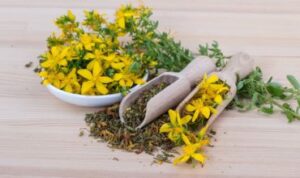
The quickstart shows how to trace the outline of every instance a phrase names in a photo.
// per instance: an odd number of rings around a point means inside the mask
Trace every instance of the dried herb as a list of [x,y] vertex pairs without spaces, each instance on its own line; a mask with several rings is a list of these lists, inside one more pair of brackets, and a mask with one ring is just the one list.
[[33,62],[31,61],[29,62],[24,65],[26,68],[30,68],[32,66]]
[[109,146],[113,148],[121,149],[137,153],[145,152],[151,154],[159,148],[163,150],[170,150],[176,146],[169,140],[166,135],[159,133],[159,129],[164,123],[168,122],[169,119],[167,114],[162,115],[162,116],[142,129],[136,130],[131,129],[123,124],[120,120],[118,113],[118,104],[98,112],[86,115],[85,121],[90,128],[90,136],[97,138],[99,138],[108,143]]
[[153,164],[154,163],[161,164],[165,162],[166,163],[170,163],[172,162],[168,159],[174,157],[174,155],[169,153],[165,151],[161,151],[163,152],[157,154],[154,158]]
[[123,116],[127,126],[132,127],[130,128],[135,128],[139,125],[140,125],[143,120],[144,119],[146,110],[147,102],[154,96],[168,86],[168,84],[164,82],[161,83],[156,85],[155,85],[150,89],[141,93],[140,97],[129,107],[125,110],[125,112]]

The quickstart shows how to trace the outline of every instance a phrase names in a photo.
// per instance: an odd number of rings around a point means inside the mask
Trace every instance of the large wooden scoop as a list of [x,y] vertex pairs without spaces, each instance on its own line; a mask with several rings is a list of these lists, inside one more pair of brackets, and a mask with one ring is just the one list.
[[166,72],[153,79],[145,84],[137,90],[128,94],[121,102],[119,109],[119,115],[122,122],[125,122],[123,116],[126,109],[139,98],[140,94],[150,89],[154,86],[162,82],[168,83],[168,86],[153,97],[149,100],[147,104],[145,113],[145,117],[143,121],[137,128],[141,128],[143,127],[167,111],[171,108],[175,107],[180,102],[189,94],[192,89],[202,78],[205,73],[210,73],[216,69],[215,65],[212,59],[207,57],[201,56],[193,60],[179,73],[170,72]]
[[[214,72],[209,75],[211,75],[216,74],[219,78],[219,79],[223,81],[228,85],[229,85],[230,89],[224,101],[216,108],[217,112],[217,113],[212,115],[209,119],[207,123],[207,127],[208,129],[211,125],[219,115],[226,107],[231,101],[234,97],[236,93],[236,86],[237,76],[241,79],[246,77],[253,70],[254,64],[254,60],[250,58],[250,56],[244,53],[239,53],[237,54],[236,54],[232,57],[227,65],[222,71],[218,72]],[[175,109],[181,113],[182,113],[182,111],[185,107],[187,103],[191,100],[198,91],[199,89],[199,85],[178,105],[179,106]]]

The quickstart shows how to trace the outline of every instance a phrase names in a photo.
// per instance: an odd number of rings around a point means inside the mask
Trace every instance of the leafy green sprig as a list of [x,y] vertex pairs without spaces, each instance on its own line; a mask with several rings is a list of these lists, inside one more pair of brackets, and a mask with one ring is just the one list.
[[[277,82],[273,81],[272,77],[267,81],[263,81],[263,75],[262,70],[257,66],[247,77],[243,79],[239,79],[237,82],[237,93],[235,97],[229,106],[229,108],[237,108],[241,111],[247,111],[256,108],[260,111],[267,114],[273,114],[277,110],[281,111],[287,118],[289,122],[296,120],[300,120],[300,84],[295,77],[291,75],[287,75],[287,79],[292,86],[293,87],[289,87],[283,86]],[[217,63],[221,68],[225,66],[226,62],[229,58],[225,56],[221,50],[220,50],[217,42],[213,42],[211,46],[207,44],[205,45],[199,45],[199,50],[200,54],[208,57],[217,59]],[[294,107],[289,103],[293,101],[297,101],[297,105],[298,106]]]
[[[300,115],[299,111],[300,107],[300,87],[299,83],[294,76],[290,75],[287,76],[288,81],[292,84],[293,87],[285,87],[280,84],[276,82],[272,81],[272,77],[266,82],[262,80],[263,76],[261,69],[257,67],[249,76],[244,79],[238,81],[237,86],[237,94],[232,103],[236,107],[243,111],[249,110],[255,107],[261,111],[267,114],[273,114],[276,109],[280,110],[287,118],[290,123],[296,119],[300,119]],[[298,105],[295,109],[286,101],[290,100],[297,100]]]
[[151,19],[152,12],[149,10],[144,13],[138,21],[134,21],[129,19],[126,24],[126,29],[132,37],[132,43],[127,43],[125,47],[128,53],[134,54],[142,51],[144,55],[140,57],[140,60],[136,60],[134,65],[132,69],[138,71],[137,67],[142,67],[154,61],[158,64],[154,67],[164,69],[168,71],[173,71],[177,72],[182,70],[194,57],[191,51],[183,47],[180,42],[176,42],[168,33],[164,32],[160,32],[158,29],[158,22]]
[[228,60],[229,58],[230,60],[230,56],[225,56],[221,50],[219,48],[218,42],[214,41],[213,42],[210,46],[207,42],[205,45],[199,45],[199,49],[198,51],[200,55],[207,56],[216,60],[216,66],[219,68],[223,68],[226,64]]

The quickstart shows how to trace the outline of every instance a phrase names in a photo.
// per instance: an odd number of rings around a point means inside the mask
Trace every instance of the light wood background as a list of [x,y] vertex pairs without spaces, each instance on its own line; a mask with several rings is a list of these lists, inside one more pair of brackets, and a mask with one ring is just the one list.
[[[207,149],[209,159],[205,167],[175,166],[169,164],[157,165],[151,165],[152,157],[144,154],[137,155],[107,148],[104,143],[100,143],[88,137],[87,133],[82,137],[78,136],[80,129],[85,127],[84,114],[90,112],[96,111],[98,108],[85,108],[73,106],[62,102],[50,95],[45,88],[39,84],[40,80],[30,69],[24,67],[25,63],[32,61],[37,64],[36,56],[45,50],[45,39],[55,28],[52,22],[58,16],[70,9],[77,15],[82,16],[82,9],[97,9],[110,15],[119,5],[129,1],[112,1],[90,0],[86,1],[58,0],[0,0],[0,150],[0,178],[42,178],[61,178],[118,177],[127,178],[142,177],[146,178],[171,177],[184,177],[233,178],[241,177],[276,178],[300,177],[300,122],[288,124],[285,118],[279,113],[271,117],[260,114],[255,111],[248,113],[239,113],[234,111],[224,112],[213,127],[217,131],[215,147]],[[287,85],[285,78],[286,74],[292,74],[300,78],[300,1],[292,0],[232,0],[228,1],[216,0],[151,0],[144,3],[154,8],[154,18],[160,20],[160,27],[163,31],[172,29],[173,35],[187,47],[195,50],[199,43],[217,40],[227,55],[239,51],[246,51],[256,59],[256,64],[262,67],[267,77],[273,75],[275,79]],[[115,161],[112,157],[117,157],[120,161]]]

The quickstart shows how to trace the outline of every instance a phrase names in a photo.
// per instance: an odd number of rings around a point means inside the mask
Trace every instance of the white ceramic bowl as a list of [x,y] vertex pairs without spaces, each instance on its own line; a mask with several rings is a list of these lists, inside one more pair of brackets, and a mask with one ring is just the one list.
[[[108,106],[116,103],[121,101],[123,97],[121,93],[110,94],[106,95],[92,96],[76,94],[69,93],[59,89],[50,84],[47,87],[50,93],[61,100],[68,103],[80,106],[93,107],[99,107]],[[130,89],[130,92],[134,91],[140,87],[141,87],[141,85],[137,85]],[[148,78],[148,73],[147,72],[143,78],[146,82]]]

